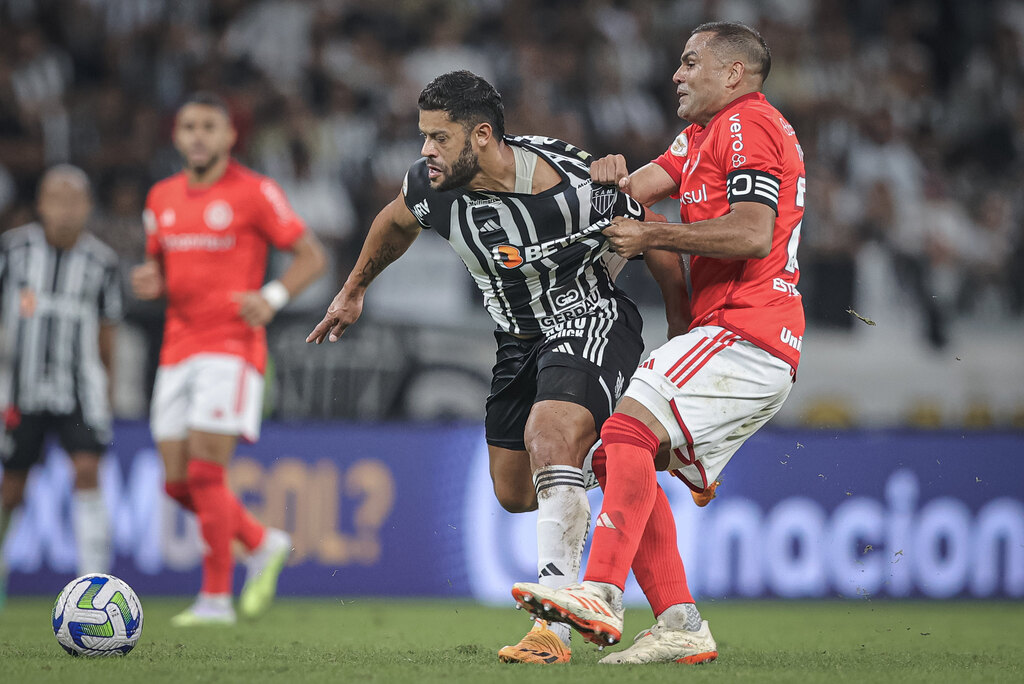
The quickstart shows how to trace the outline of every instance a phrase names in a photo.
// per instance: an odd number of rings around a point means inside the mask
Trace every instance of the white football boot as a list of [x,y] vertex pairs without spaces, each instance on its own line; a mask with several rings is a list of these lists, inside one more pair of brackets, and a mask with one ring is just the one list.
[[230,626],[236,624],[236,617],[230,594],[218,595],[212,595],[200,593],[196,601],[187,609],[171,618],[171,625],[177,627],[214,626]]
[[669,662],[688,664],[698,664],[713,661],[718,657],[717,645],[709,629],[708,622],[703,619],[700,629],[696,631],[668,628],[661,619],[653,627],[638,634],[631,646],[621,651],[608,655],[600,660],[600,664],[639,664]]
[[577,630],[585,639],[601,647],[615,644],[621,640],[624,612],[621,601],[621,591],[609,583],[585,582],[557,589],[550,588],[536,583],[516,583],[511,592],[519,606],[527,610],[539,619],[567,623]]

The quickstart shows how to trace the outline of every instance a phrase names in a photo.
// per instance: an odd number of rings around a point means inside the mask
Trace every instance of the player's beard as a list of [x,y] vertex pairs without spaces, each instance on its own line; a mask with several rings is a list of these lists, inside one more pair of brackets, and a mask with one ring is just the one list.
[[437,191],[445,191],[467,185],[477,174],[480,170],[479,158],[473,151],[470,139],[468,138],[459,156],[452,164],[449,171],[445,176],[443,181],[437,185]]
[[198,177],[202,177],[219,162],[221,155],[219,154],[213,154],[205,164],[200,165],[190,164],[189,167],[192,172]]

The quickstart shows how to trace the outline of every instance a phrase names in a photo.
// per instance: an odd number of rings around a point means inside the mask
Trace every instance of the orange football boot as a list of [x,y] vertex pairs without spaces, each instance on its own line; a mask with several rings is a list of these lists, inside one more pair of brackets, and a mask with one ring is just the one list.
[[507,663],[558,664],[570,662],[571,651],[553,631],[548,628],[546,621],[538,619],[530,630],[518,644],[506,646],[499,650],[498,655],[500,661]]

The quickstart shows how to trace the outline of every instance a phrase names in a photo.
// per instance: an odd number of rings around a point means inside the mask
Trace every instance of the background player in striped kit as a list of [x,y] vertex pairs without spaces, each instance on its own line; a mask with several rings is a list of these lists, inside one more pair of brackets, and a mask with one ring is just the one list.
[[[4,476],[0,488],[0,549],[9,528],[14,509],[22,503],[29,469],[42,458],[46,435],[54,433],[71,458],[74,470],[71,520],[76,542],[78,573],[109,572],[112,560],[109,518],[98,483],[99,458],[111,440],[110,372],[116,327],[123,311],[116,253],[84,230],[92,207],[89,179],[81,169],[66,164],[49,168],[39,183],[37,206],[40,221],[13,229],[0,236],[0,315],[2,372],[0,376],[0,403],[4,419],[0,448]],[[0,601],[6,574],[0,557]]]
[[[185,170],[154,185],[146,200],[147,260],[132,272],[133,291],[141,300],[167,296],[167,312],[160,362],[153,393],[150,425],[164,464],[166,492],[184,508],[196,513],[205,545],[202,588],[195,604],[172,619],[174,626],[235,623],[232,601],[232,539],[239,539],[249,553],[247,572],[239,603],[242,614],[254,618],[267,608],[276,592],[277,578],[291,550],[291,538],[283,531],[265,527],[252,518],[227,485],[226,470],[240,436],[250,441],[258,440],[263,400],[263,376],[267,355],[264,327],[288,300],[318,278],[326,262],[321,246],[293,211],[277,183],[242,166],[230,156],[236,136],[225,102],[212,93],[195,93],[177,110],[174,144],[185,160]],[[280,279],[263,285],[269,247],[290,251],[294,259]]]
[[[419,128],[425,139],[421,159],[411,166],[400,194],[376,216],[354,270],[306,341],[335,341],[360,316],[366,287],[388,265],[404,253],[423,228],[433,229],[448,241],[464,261],[484,296],[484,303],[496,324],[497,353],[485,422],[494,492],[502,506],[513,513],[538,509],[538,572],[542,583],[555,587],[576,581],[590,514],[581,465],[643,351],[638,309],[613,282],[624,260],[609,253],[601,230],[612,216],[645,217],[644,208],[614,187],[597,188],[590,180],[589,154],[565,142],[544,137],[505,137],[502,99],[489,83],[468,71],[439,75],[419,96]],[[502,661],[548,663],[569,661],[568,629],[558,624],[556,634],[540,621],[520,643],[500,650]],[[669,267],[682,280],[674,257]]]
[[656,479],[656,469],[670,470],[697,494],[713,493],[717,476],[745,440],[775,415],[789,394],[800,358],[804,322],[796,254],[803,216],[805,175],[802,152],[792,126],[760,93],[771,66],[769,49],[756,31],[736,22],[699,25],[691,34],[673,78],[679,98],[678,116],[691,122],[663,155],[629,176],[622,156],[607,157],[591,165],[595,182],[615,183],[647,204],[671,195],[680,198],[681,224],[653,224],[619,219],[606,231],[617,254],[629,256],[654,247],[691,255],[691,329],[654,351],[637,370],[624,397],[601,431],[603,447],[594,456],[594,470],[605,492],[583,584],[556,591],[534,583],[516,583],[512,595],[533,613],[570,622],[595,643],[610,644],[622,638],[622,589],[631,566],[657,617],[657,625],[641,634],[629,648],[603,658],[606,663],[703,662],[717,658],[717,645],[688,591],[671,509]]

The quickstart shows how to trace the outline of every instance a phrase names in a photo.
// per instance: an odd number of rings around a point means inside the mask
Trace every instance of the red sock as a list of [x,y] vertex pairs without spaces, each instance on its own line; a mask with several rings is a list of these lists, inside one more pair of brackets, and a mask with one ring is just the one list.
[[262,542],[265,534],[265,527],[254,518],[251,515],[240,501],[232,494],[232,499],[235,505],[235,517],[236,523],[235,536],[246,548],[250,552],[254,551]]
[[[261,524],[252,517],[236,497],[232,497],[236,507],[235,517],[237,522],[234,535],[251,553],[262,542],[265,529]],[[195,514],[196,510],[187,481],[165,482],[165,490],[170,497],[175,500],[186,510]]]
[[227,486],[224,466],[213,462],[193,459],[188,464],[188,482],[203,538],[207,546],[203,561],[202,593],[222,594],[231,592],[233,562],[230,546],[235,531],[236,501]]
[[188,482],[185,479],[180,481],[171,481],[165,482],[165,489],[166,493],[187,511],[195,513],[195,508],[189,488]]
[[658,487],[654,462],[660,440],[644,424],[632,417],[617,413],[605,422],[601,432],[605,457],[605,473],[604,501],[594,534],[585,577],[586,581],[608,582],[622,589],[654,505]]
[[680,603],[694,603],[687,584],[684,566],[678,548],[674,516],[664,491],[658,485],[655,502],[632,564],[632,569],[652,608],[655,616],[659,616],[667,607]]

